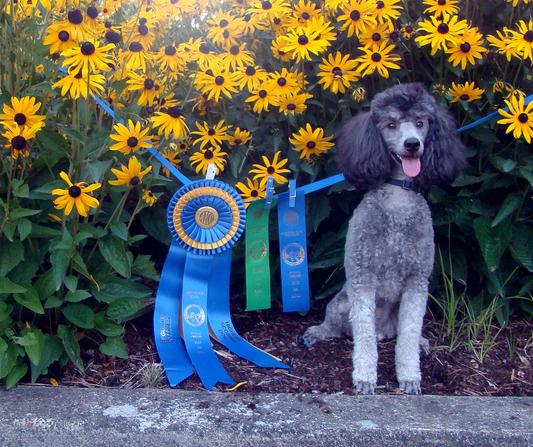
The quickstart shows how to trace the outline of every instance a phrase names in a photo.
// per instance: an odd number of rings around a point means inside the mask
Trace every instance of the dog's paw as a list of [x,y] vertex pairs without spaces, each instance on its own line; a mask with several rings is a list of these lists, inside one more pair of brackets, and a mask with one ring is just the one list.
[[400,390],[406,394],[415,395],[419,395],[421,394],[421,390],[420,381],[418,380],[406,380],[404,381],[399,381],[399,386]]
[[376,384],[374,383],[363,381],[354,381],[354,386],[359,394],[366,395],[371,395],[375,394],[375,390]]
[[421,337],[420,340],[419,344],[420,352],[423,357],[427,357],[431,351],[431,347],[429,341],[425,337]]
[[321,335],[320,327],[319,325],[313,326],[307,329],[303,335],[299,337],[299,342],[308,348],[315,344],[316,342],[325,339]]

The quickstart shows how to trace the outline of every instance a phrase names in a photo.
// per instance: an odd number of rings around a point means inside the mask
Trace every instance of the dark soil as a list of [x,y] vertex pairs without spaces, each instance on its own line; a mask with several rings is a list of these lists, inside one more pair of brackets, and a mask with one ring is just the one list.
[[[293,392],[354,393],[351,382],[351,363],[352,341],[344,339],[318,343],[308,350],[297,339],[311,325],[319,323],[323,316],[325,302],[318,302],[308,315],[284,314],[277,310],[254,312],[239,311],[233,314],[233,321],[240,334],[253,344],[271,353],[292,366],[290,370],[260,368],[230,353],[218,344],[214,346],[227,370],[237,383],[243,382],[236,390],[251,392]],[[495,343],[484,356],[483,363],[466,344],[465,336],[459,339],[454,350],[449,349],[450,340],[439,335],[441,324],[428,310],[423,332],[432,345],[432,352],[421,361],[422,373],[422,390],[424,394],[453,395],[483,395],[488,396],[533,395],[533,325],[522,317],[514,316],[507,327],[498,333],[494,327]],[[71,364],[60,381],[63,385],[94,387],[109,386],[126,388],[151,386],[164,387],[169,385],[155,363],[159,362],[152,338],[151,319],[147,317],[128,324],[125,337],[130,356],[127,360],[103,356],[97,349],[83,348],[82,357],[87,367],[83,377]],[[377,394],[399,394],[394,369],[394,340],[379,343],[378,385]],[[195,374],[179,386],[184,389],[204,389]],[[217,385],[218,390],[230,390],[226,385]],[[482,347],[478,341],[477,352]]]

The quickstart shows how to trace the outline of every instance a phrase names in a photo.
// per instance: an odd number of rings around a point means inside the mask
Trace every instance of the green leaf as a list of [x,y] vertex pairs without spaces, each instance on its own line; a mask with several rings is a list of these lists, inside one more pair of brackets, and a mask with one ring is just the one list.
[[95,314],[91,308],[84,304],[75,303],[64,306],[61,310],[66,319],[78,327],[86,329],[91,329],[95,327],[94,322]]
[[24,208],[15,208],[10,210],[10,220],[14,221],[22,218],[32,216],[37,214],[41,212],[41,210],[37,210]]
[[0,337],[0,356],[1,356],[7,351],[8,347],[7,341],[6,343],[4,340],[4,339]]
[[5,382],[6,389],[8,390],[14,387],[26,374],[28,370],[28,367],[26,363],[22,363],[15,366],[6,377]]
[[72,292],[73,291],[68,292],[65,296],[65,301],[68,302],[72,302],[74,303],[82,301],[92,296],[93,295],[89,292],[85,290],[79,290]]
[[512,235],[512,225],[507,221],[501,223],[495,227],[491,227],[491,220],[487,217],[483,216],[474,220],[473,224],[476,236],[484,259],[489,270],[493,272],[498,268],[500,259],[506,249],[511,241]]
[[321,222],[328,217],[331,211],[331,208],[328,197],[324,195],[316,195],[313,197],[313,201],[310,207],[310,217],[313,230],[316,232]]
[[6,277],[0,277],[0,294],[20,293],[24,293],[28,290],[26,288],[13,282],[9,279]]
[[9,242],[2,238],[0,241],[0,276],[5,276],[16,266],[24,259],[24,248],[22,243],[18,241]]
[[51,239],[59,236],[62,234],[61,230],[54,228],[36,224],[31,222],[32,227],[31,230],[31,234],[32,238],[42,238]]
[[128,229],[126,224],[121,222],[114,222],[110,227],[111,233],[120,239],[127,242],[128,240]]
[[69,266],[72,255],[72,251],[69,249],[54,249],[50,255],[50,261],[52,265],[52,277],[54,286],[56,291],[61,287],[65,278],[67,270]]
[[37,291],[34,287],[30,285],[26,285],[26,291],[22,293],[15,293],[13,296],[16,302],[38,314],[43,314],[45,313]]
[[17,179],[13,179],[12,184],[12,192],[15,197],[24,198],[28,198],[29,196],[29,186],[26,184],[21,180]]
[[22,336],[18,337],[13,337],[13,341],[17,344],[24,347],[26,353],[31,362],[38,364],[40,361],[44,345],[45,340],[44,333],[40,329],[34,328],[34,329],[26,331]]
[[0,379],[2,379],[8,375],[11,371],[15,365],[18,355],[18,351],[15,343],[10,343],[7,350],[0,356]]
[[35,288],[38,292],[41,299],[42,300],[52,295],[56,291],[53,280],[53,275],[52,268],[38,278],[35,284]]
[[62,325],[58,325],[58,329],[57,334],[61,340],[67,354],[70,359],[82,374],[84,372],[84,368],[83,363],[80,356],[80,348],[77,340],[73,335],[71,330],[68,326]]
[[111,356],[115,356],[123,359],[127,359],[128,357],[126,346],[120,336],[116,336],[114,337],[107,337],[106,341],[100,345],[99,349],[103,354]]
[[116,300],[109,304],[106,313],[108,317],[115,321],[120,322],[126,321],[137,315],[137,313],[146,307],[146,303],[140,300],[133,298],[121,298]]
[[140,220],[143,227],[148,234],[165,245],[170,245],[171,237],[168,228],[166,217],[166,210],[159,208],[155,210],[151,209],[140,213]]
[[433,221],[434,225],[447,225],[456,222],[461,217],[465,215],[471,209],[473,202],[472,198],[464,197],[448,197],[444,202],[435,207],[433,214]]
[[49,335],[44,335],[44,342],[40,360],[36,365],[32,362],[30,363],[31,371],[31,382],[34,383],[40,375],[45,374],[49,366],[60,359],[63,349],[62,343],[58,337]]
[[494,166],[498,169],[503,172],[508,173],[514,169],[516,165],[516,161],[515,161],[511,159],[506,159],[502,157],[497,156],[493,156],[491,160]]
[[92,160],[88,165],[88,170],[90,177],[91,182],[100,182],[106,172],[108,172],[113,162],[112,160]]
[[156,270],[154,262],[151,260],[149,255],[138,255],[135,259],[132,268],[133,272],[145,278],[151,279],[157,281],[159,280],[159,275]]
[[78,278],[75,276],[73,276],[69,275],[64,278],[64,283],[68,290],[72,292],[77,290]]
[[519,175],[521,176],[529,182],[530,186],[533,186],[533,172],[523,167],[522,167],[518,169],[518,170]]
[[511,247],[511,252],[514,259],[531,272],[533,272],[533,229],[531,226],[524,224],[520,224],[514,226]]
[[122,279],[116,278],[109,282],[102,283],[100,286],[100,290],[93,293],[97,301],[109,303],[121,298],[128,299],[144,300],[152,295],[152,290],[142,284]]
[[128,256],[123,242],[114,237],[107,237],[98,241],[99,250],[104,258],[113,268],[119,274],[127,278],[131,277],[131,264],[130,259]]
[[104,335],[109,337],[116,336],[120,336],[125,331],[123,326],[112,321],[106,318],[104,314],[98,314],[95,318],[95,322],[97,330]]
[[25,240],[31,232],[32,226],[31,221],[27,219],[18,220],[17,227],[20,238],[21,241]]
[[491,224],[491,227],[495,227],[497,225],[510,215],[517,209],[521,202],[521,195],[517,193],[512,193],[507,196],[503,202],[497,214]]
[[47,309],[51,309],[59,307],[63,304],[63,300],[62,300],[58,297],[54,295],[55,296],[50,296],[46,301],[44,305],[44,308]]

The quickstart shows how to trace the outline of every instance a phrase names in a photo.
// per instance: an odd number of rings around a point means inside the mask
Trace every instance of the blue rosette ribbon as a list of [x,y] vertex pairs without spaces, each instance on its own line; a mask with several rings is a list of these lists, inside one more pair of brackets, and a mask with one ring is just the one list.
[[210,333],[218,341],[236,354],[260,366],[283,368],[289,368],[278,359],[248,343],[237,333],[231,321],[229,295],[229,281],[231,269],[231,250],[244,231],[246,216],[244,205],[240,196],[232,187],[218,180],[207,179],[188,183],[175,193],[168,206],[167,221],[172,238],[172,244],[164,266],[157,295],[154,316],[154,330],[156,346],[171,386],[175,386],[196,371],[206,389],[212,389],[216,383],[234,384],[233,380],[221,364],[213,349],[210,339]]

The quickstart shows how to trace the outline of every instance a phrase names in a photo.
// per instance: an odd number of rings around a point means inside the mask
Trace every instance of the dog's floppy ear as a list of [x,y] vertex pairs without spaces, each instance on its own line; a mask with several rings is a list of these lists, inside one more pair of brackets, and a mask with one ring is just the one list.
[[430,125],[428,133],[426,137],[424,153],[421,158],[422,165],[421,182],[428,185],[433,184],[441,185],[451,183],[463,168],[467,166],[464,150],[464,146],[456,132],[455,120],[446,109],[437,105],[434,115],[430,119]]
[[372,189],[385,181],[390,176],[392,169],[392,160],[386,149],[380,133],[373,120],[370,112],[361,112],[347,122],[340,131],[336,139],[336,143],[339,153],[339,167],[345,176],[347,181],[359,189]]

